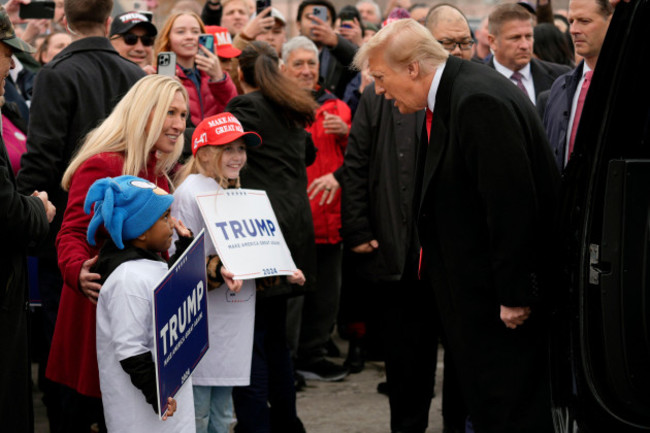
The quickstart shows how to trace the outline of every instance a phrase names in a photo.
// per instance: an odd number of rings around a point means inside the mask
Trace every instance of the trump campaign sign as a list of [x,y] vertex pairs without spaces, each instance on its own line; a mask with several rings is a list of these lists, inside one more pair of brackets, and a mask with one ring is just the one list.
[[189,377],[209,347],[208,331],[207,284],[204,244],[204,231],[202,231],[170,269],[161,282],[154,290],[153,317],[155,334],[156,374],[160,418],[167,409],[167,397],[174,397]]
[[225,267],[235,275],[234,279],[250,279],[278,275],[291,275],[297,268],[291,256],[267,195],[265,191],[245,189],[226,189],[196,196],[197,201],[212,240],[219,256]]

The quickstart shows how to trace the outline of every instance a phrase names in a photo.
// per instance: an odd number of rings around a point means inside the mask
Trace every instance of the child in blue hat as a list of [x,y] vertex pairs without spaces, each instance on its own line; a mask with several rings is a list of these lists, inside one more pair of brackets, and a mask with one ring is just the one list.
[[102,225],[110,237],[100,251],[98,262],[92,269],[102,275],[103,280],[97,306],[96,340],[101,392],[108,432],[195,432],[194,412],[191,379],[177,392],[175,399],[169,398],[169,407],[163,419],[168,422],[161,423],[157,417],[158,409],[155,366],[152,354],[154,350],[152,316],[153,290],[167,272],[168,265],[161,255],[170,248],[174,228],[183,239],[177,243],[180,251],[191,242],[190,233],[181,222],[169,217],[173,196],[145,179],[127,175],[114,178],[99,179],[90,187],[83,210],[88,214],[95,210],[87,231],[88,242],[94,246],[96,230]]

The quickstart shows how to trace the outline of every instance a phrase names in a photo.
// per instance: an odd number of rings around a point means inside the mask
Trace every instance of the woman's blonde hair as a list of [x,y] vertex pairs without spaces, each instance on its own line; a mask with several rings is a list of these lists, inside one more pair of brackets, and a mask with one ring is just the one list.
[[201,30],[201,33],[206,33],[205,26],[199,15],[193,12],[186,10],[171,14],[167,19],[162,29],[157,36],[153,54],[156,56],[161,52],[168,51],[172,51],[169,36],[173,25],[177,18],[181,16],[186,15],[194,17],[197,21]]
[[[88,133],[83,143],[70,163],[63,176],[62,186],[65,191],[69,189],[72,176],[81,165],[92,156],[106,152],[120,152],[125,154],[124,165],[122,174],[137,176],[142,170],[146,170],[147,161],[163,128],[171,104],[177,92],[182,93],[186,105],[188,100],[188,95],[182,84],[173,78],[161,75],[148,75],[137,82],[122,99],[100,126]],[[172,153],[160,155],[155,169],[156,175],[166,175],[178,159],[183,149],[183,135],[179,135]]]
[[207,166],[212,167],[216,175],[215,179],[220,186],[225,189],[231,187],[240,188],[240,178],[232,179],[225,178],[222,174],[220,166],[225,147],[208,145],[198,149],[196,155],[190,158],[177,173],[173,180],[177,188],[190,174],[201,174],[208,177],[213,177],[213,174],[208,171]]

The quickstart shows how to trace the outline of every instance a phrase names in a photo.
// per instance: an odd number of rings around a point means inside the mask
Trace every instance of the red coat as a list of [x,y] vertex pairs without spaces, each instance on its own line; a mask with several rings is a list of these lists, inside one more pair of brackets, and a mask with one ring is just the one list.
[[[82,164],[73,176],[62,226],[56,241],[59,267],[64,281],[57,318],[46,374],[49,379],[67,386],[86,396],[101,397],[96,351],[96,307],[82,293],[78,287],[78,279],[83,262],[97,255],[103,242],[101,235],[97,236],[97,247],[92,247],[87,243],[86,234],[91,215],[86,215],[83,210],[86,193],[94,181],[102,178],[122,175],[123,163],[123,155],[119,153],[103,153],[92,157]],[[155,177],[154,172],[156,159],[152,154],[147,167],[147,173],[141,172],[139,176],[149,180],[169,192],[167,177]]]
[[[318,149],[315,162],[307,168],[308,186],[317,178],[323,175],[334,172],[342,166],[347,145],[348,137],[325,133],[323,125],[325,111],[340,116],[350,129],[351,123],[351,112],[347,104],[329,93],[325,93],[322,97],[318,98],[319,102],[324,101],[317,111],[314,123],[305,129],[312,134],[314,145]],[[341,227],[340,205],[341,201],[341,193],[338,189],[333,203],[320,205],[321,193],[310,201],[315,233],[315,240],[317,244],[336,244],[342,241],[339,231]]]
[[210,78],[204,71],[199,71],[201,78],[200,82],[201,86],[201,101],[196,87],[193,81],[186,76],[179,65],[176,65],[176,73],[188,93],[191,119],[195,126],[199,124],[203,119],[223,112],[228,102],[235,96],[237,96],[237,90],[230,76],[226,73],[226,77],[223,81],[215,82],[209,82]]

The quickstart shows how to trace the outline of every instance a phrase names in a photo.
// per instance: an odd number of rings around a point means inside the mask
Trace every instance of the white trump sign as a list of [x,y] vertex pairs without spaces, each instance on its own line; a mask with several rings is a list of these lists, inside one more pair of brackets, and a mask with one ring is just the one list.
[[290,275],[295,271],[296,267],[281,231],[270,202],[265,191],[245,189],[227,189],[199,195],[196,198],[211,239],[224,266],[235,275],[234,279],[250,279],[278,275]]

